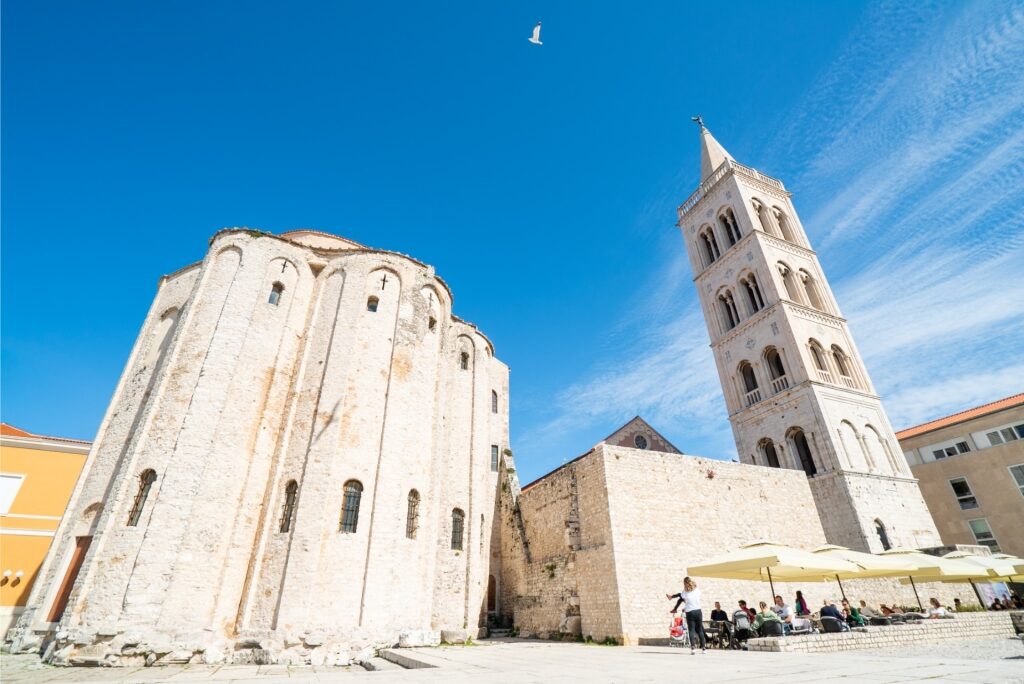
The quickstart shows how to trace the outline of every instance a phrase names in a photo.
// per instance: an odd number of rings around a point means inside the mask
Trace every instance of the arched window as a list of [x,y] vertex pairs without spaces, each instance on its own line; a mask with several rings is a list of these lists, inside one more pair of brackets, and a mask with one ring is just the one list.
[[737,224],[735,216],[731,208],[726,207],[718,217],[719,222],[726,236],[730,246],[734,245],[741,239],[741,234]]
[[802,302],[795,277],[792,270],[782,261],[777,264],[778,271],[782,277],[783,283],[787,298],[792,301],[800,303]]
[[798,275],[803,287],[807,302],[814,308],[820,311],[825,310],[816,282],[806,270],[801,269]]
[[469,361],[470,355],[466,352],[461,352],[460,357],[460,368],[463,370],[469,370]]
[[847,386],[853,388],[857,388],[857,383],[852,374],[852,366],[849,359],[840,347],[834,344],[831,348],[832,357],[834,361],[841,380]]
[[799,428],[793,428],[790,432],[790,437],[800,462],[801,467],[808,476],[814,476],[817,472],[810,448],[803,430]]
[[418,512],[420,500],[420,495],[416,489],[411,489],[408,495],[407,510],[407,516],[406,537],[410,539],[415,539],[418,526]]
[[752,200],[752,205],[760,223],[763,231],[768,234],[777,236],[777,232],[769,215],[768,211],[763,204],[756,200]]
[[133,527],[138,525],[147,499],[152,486],[158,477],[153,469],[147,469],[139,476],[139,487],[129,514],[127,525]]
[[882,546],[883,550],[890,550],[892,547],[890,540],[888,536],[886,527],[880,519],[875,520],[876,531]]
[[491,472],[498,472],[500,456],[499,451],[499,445],[491,445]]
[[768,438],[761,440],[759,448],[763,455],[765,462],[769,467],[778,468],[780,467],[780,463],[774,443]]
[[268,300],[269,305],[278,306],[282,297],[284,286],[281,282],[275,282],[272,286]]
[[759,311],[766,305],[758,283],[754,274],[750,273],[740,280],[741,283],[745,289],[752,313]]
[[428,330],[432,332],[435,331],[436,327],[436,318],[432,317],[429,317],[428,322]]
[[834,382],[826,361],[824,351],[819,343],[812,338],[809,342],[810,353],[819,379],[830,384]]
[[492,390],[491,399],[491,410],[494,414],[498,413],[498,395],[496,391]]
[[451,550],[463,550],[463,538],[465,514],[461,509],[455,508],[452,512],[452,525]]
[[739,364],[740,375],[742,379],[746,406],[750,406],[761,400],[760,393],[755,373],[753,368],[749,362],[744,361]]
[[791,242],[796,242],[794,232],[790,221],[787,214],[780,208],[776,206],[777,207],[773,207],[773,215],[784,239]]
[[706,265],[709,265],[719,258],[721,254],[713,228],[710,226],[705,226],[700,233],[703,244],[706,257]]
[[366,308],[368,312],[377,312],[379,304],[379,298],[375,296],[370,296],[367,301]]
[[343,507],[339,531],[347,533],[355,533],[357,529],[361,495],[364,488],[358,480],[350,480],[344,484],[343,493]]
[[769,371],[773,392],[776,393],[788,388],[788,381],[780,354],[777,349],[773,347],[768,347],[764,353],[764,359]]
[[726,331],[730,330],[740,322],[740,318],[734,297],[731,291],[727,289],[722,291],[719,295],[720,306],[722,310],[724,327]]
[[290,531],[295,510],[298,490],[298,486],[296,480],[291,480],[286,484],[285,495],[280,522],[279,531],[285,533]]

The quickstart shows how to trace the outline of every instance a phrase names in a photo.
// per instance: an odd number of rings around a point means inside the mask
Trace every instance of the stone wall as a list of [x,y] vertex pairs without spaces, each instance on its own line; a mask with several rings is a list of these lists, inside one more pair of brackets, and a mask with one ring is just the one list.
[[[451,293],[431,268],[403,255],[367,249],[343,239],[304,232],[278,236],[232,229],[216,234],[204,262],[164,279],[122,377],[39,582],[10,641],[14,651],[36,648],[54,632],[54,662],[92,661],[114,664],[169,657],[212,661],[344,662],[369,645],[406,639],[435,641],[440,630],[476,630],[485,595],[498,473],[491,466],[493,449],[508,446],[508,369],[494,357],[491,343],[473,326],[453,316]],[[60,625],[45,621],[78,536],[93,537]],[[339,530],[345,484],[352,480],[362,485],[358,524],[354,533]],[[137,526],[127,525],[144,470],[157,473]],[[298,496],[291,520],[283,524],[285,493],[289,481],[298,483]],[[408,499],[412,489],[420,495],[416,531],[407,536]],[[452,547],[453,509],[465,515],[461,550]]]
[[953,640],[960,642],[973,639],[1013,637],[1014,631],[1010,616],[1004,612],[985,613],[961,613],[951,619],[919,620],[900,625],[859,628],[852,632],[751,639],[748,643],[750,651],[787,652],[837,652],[859,650],[873,650]]

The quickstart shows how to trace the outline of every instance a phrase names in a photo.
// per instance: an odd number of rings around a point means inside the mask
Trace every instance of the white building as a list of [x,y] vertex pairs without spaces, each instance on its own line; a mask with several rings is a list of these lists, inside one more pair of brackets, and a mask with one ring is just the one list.
[[[224,230],[213,236],[205,260],[163,278],[88,458],[47,561],[13,636],[13,650],[30,650],[55,631],[54,662],[130,663],[157,660],[255,661],[345,663],[360,649],[377,642],[393,643],[404,632],[414,640],[436,643],[441,629],[475,632],[485,605],[499,460],[508,443],[508,371],[483,333],[452,314],[452,294],[432,268],[404,255],[373,249],[310,230],[276,236],[247,230]],[[62,586],[73,587],[59,623],[47,621]]]
[[891,546],[924,547],[940,545],[939,536],[842,315],[783,183],[734,161],[699,120],[701,141],[701,184],[679,208],[679,226],[689,255],[741,460],[746,463],[803,470],[807,474],[828,542],[875,553]]

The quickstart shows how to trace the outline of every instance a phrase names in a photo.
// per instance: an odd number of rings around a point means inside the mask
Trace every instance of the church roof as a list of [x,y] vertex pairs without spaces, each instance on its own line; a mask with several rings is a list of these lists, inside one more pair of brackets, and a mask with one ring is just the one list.
[[700,126],[701,144],[701,182],[710,177],[715,170],[728,159],[734,161],[732,157],[712,135],[710,131],[701,122]]
[[1024,392],[993,402],[959,412],[912,427],[903,430],[896,433],[897,439],[901,440],[979,417],[1024,404]]
[[[676,447],[644,420],[640,416],[636,416],[600,442],[616,446],[623,446],[633,448],[642,448],[661,452],[682,454],[683,452]],[[635,441],[638,436],[643,436],[646,446],[638,447]]]

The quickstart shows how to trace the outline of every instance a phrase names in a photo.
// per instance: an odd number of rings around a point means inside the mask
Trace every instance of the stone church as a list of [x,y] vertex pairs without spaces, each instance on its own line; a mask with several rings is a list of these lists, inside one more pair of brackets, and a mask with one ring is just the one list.
[[[488,624],[515,624],[523,633],[576,635],[632,643],[664,633],[664,592],[677,587],[687,566],[760,537],[811,549],[827,541],[860,550],[938,546],[940,539],[825,278],[782,182],[735,162],[701,124],[701,183],[679,209],[679,226],[689,253],[742,464],[684,455],[638,416],[583,455],[521,489],[508,443],[508,371],[483,333],[452,313],[452,294],[432,268],[410,257],[309,230],[274,235],[235,228],[214,235],[205,259],[162,279],[25,612],[6,640],[12,651],[38,650],[57,663],[219,662],[346,663],[375,645],[432,643],[476,634]],[[707,580],[707,601],[763,598],[761,585]],[[894,581],[863,581],[861,598],[909,604],[908,590]],[[929,595],[968,595],[948,584]]]

